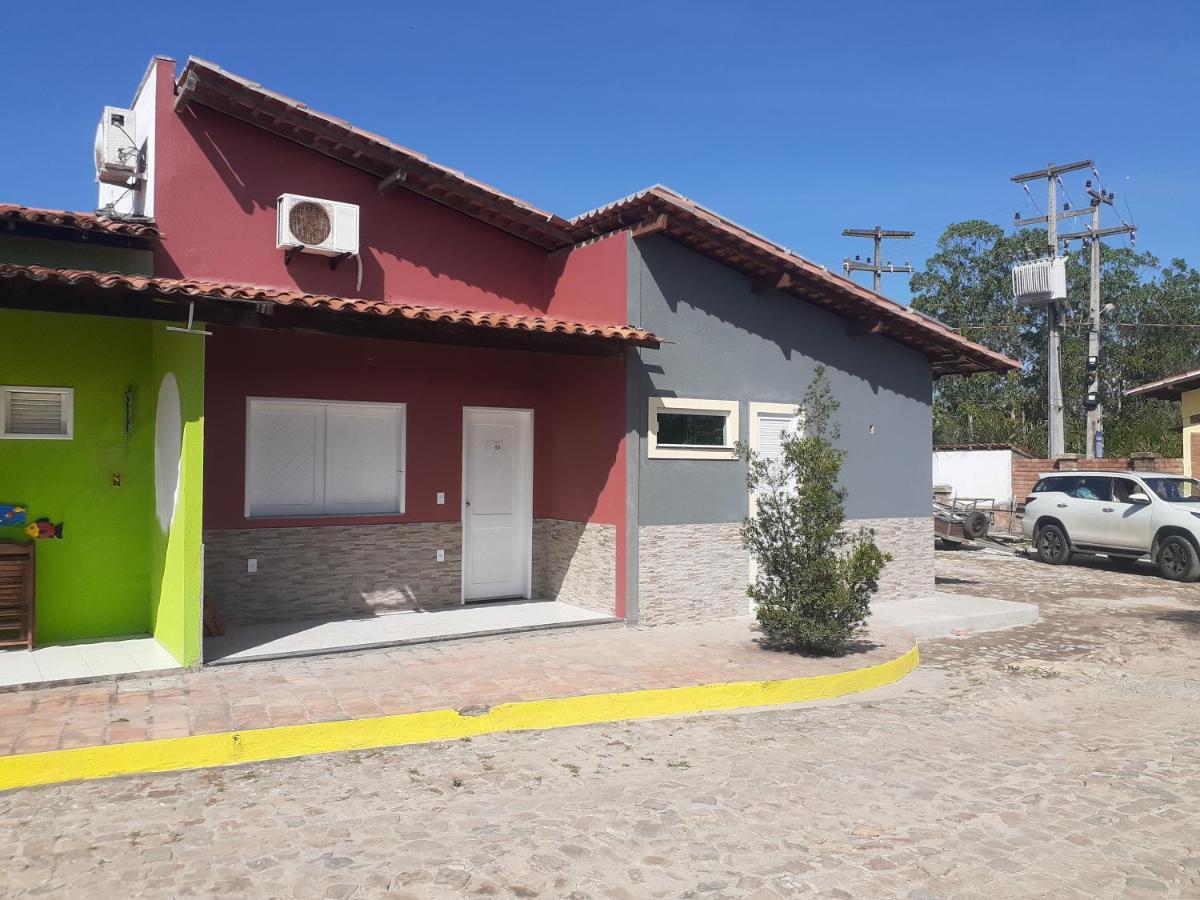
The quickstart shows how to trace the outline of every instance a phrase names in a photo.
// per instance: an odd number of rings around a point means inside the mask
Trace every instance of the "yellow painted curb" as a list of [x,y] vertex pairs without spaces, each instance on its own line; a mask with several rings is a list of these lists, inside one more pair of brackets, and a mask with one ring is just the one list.
[[0,757],[0,790],[121,775],[222,766],[340,751],[390,747],[448,740],[491,733],[546,729],[681,714],[768,706],[829,698],[864,691],[898,681],[918,666],[920,656],[916,647],[892,661],[847,672],[783,680],[741,682],[570,697],[503,704],[475,717],[447,709],[362,719],[247,730]]

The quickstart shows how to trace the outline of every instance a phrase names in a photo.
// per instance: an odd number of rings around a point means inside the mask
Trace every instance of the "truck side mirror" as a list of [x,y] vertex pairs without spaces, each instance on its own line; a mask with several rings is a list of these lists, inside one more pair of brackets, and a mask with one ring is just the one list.
[[1147,505],[1151,502],[1149,497],[1144,492],[1131,492],[1128,498],[1130,503],[1141,505]]

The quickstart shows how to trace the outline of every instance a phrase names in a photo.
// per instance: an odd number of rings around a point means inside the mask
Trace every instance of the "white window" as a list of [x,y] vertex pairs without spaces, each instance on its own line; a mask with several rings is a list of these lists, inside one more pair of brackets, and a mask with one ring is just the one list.
[[648,456],[652,458],[730,459],[735,456],[734,446],[739,436],[739,401],[720,401],[666,397],[650,397],[649,402],[648,435]]
[[404,513],[405,405],[254,398],[248,400],[246,454],[246,516],[251,517],[276,517]]
[[787,404],[752,402],[750,406],[751,422],[750,448],[762,457],[776,462],[782,460],[784,436],[795,432],[798,425],[797,404]]
[[69,440],[73,437],[73,388],[14,386],[0,386],[0,438],[17,439]]

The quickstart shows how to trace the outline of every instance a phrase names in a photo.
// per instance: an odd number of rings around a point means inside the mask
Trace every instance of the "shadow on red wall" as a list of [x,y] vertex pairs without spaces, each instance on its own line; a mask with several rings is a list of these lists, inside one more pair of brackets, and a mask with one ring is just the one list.
[[[154,260],[157,274],[286,288],[336,296],[404,300],[433,306],[539,315],[610,324],[626,322],[624,234],[584,247],[551,254],[540,247],[403,188],[379,194],[378,177],[219,112],[192,104],[177,113],[171,104],[159,107],[155,215],[164,238]],[[326,257],[298,254],[289,265],[276,247],[276,202],[284,192],[356,204],[360,207],[361,288],[356,287],[358,263],[351,258],[333,269]]]
[[[407,403],[407,510],[403,516],[338,518],[337,523],[459,521],[463,406],[529,408],[535,411],[534,516],[617,525],[624,525],[624,360],[619,358],[574,356],[218,327],[206,347],[205,529],[221,529],[300,524],[328,525],[330,520],[247,520],[244,515],[246,397],[255,396]],[[446,493],[445,505],[435,503],[438,492]]]

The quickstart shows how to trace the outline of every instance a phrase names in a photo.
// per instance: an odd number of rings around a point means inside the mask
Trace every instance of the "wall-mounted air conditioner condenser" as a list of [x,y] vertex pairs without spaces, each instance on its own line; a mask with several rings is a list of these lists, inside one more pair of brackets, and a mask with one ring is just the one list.
[[129,185],[129,179],[138,175],[140,171],[140,152],[136,139],[134,112],[129,109],[106,106],[97,128],[94,151],[97,177],[99,181],[110,184]]
[[359,209],[358,205],[292,194],[283,194],[277,200],[277,248],[330,256],[356,255],[359,250]]

